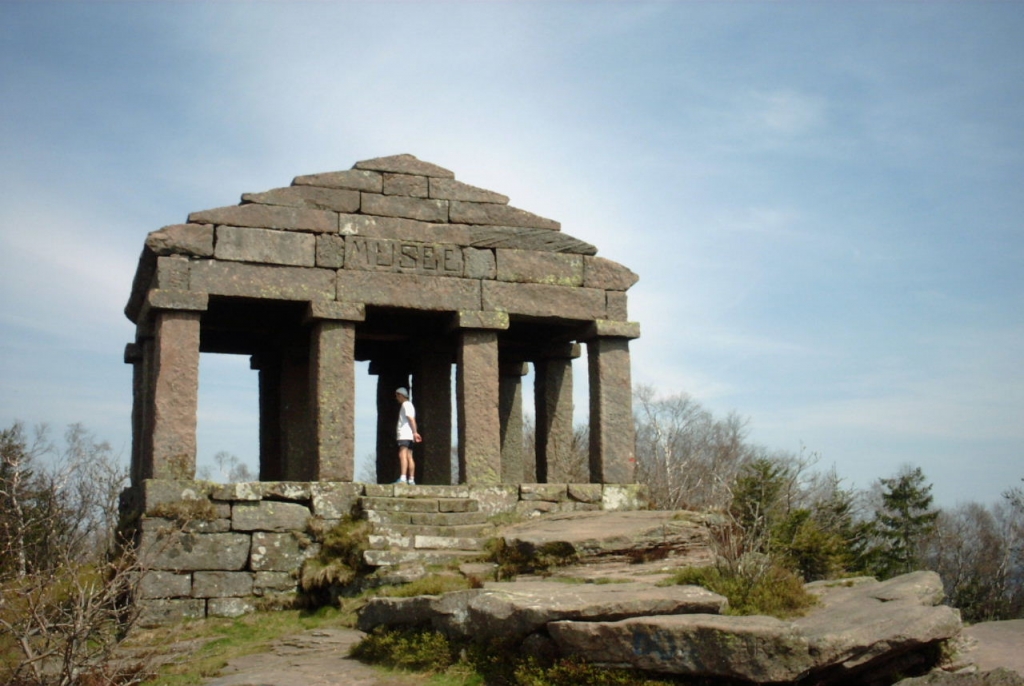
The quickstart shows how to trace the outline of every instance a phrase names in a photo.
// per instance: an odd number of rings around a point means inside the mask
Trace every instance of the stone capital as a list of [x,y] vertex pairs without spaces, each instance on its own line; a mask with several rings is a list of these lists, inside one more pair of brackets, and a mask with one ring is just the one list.
[[498,310],[492,311],[459,310],[455,314],[451,325],[451,329],[475,329],[506,330],[509,326],[509,316],[507,312]]
[[140,321],[146,321],[150,316],[151,312],[161,310],[188,311],[200,312],[208,310],[209,298],[208,293],[162,289],[152,289],[148,292],[140,314]]
[[304,322],[308,323],[319,320],[334,320],[360,322],[365,320],[365,305],[361,303],[332,301],[324,299],[316,299],[309,302]]
[[578,340],[586,341],[596,338],[618,338],[635,339],[640,337],[640,327],[638,322],[623,322],[597,319],[584,328],[584,329]]
[[551,345],[541,350],[537,359],[578,359],[581,355],[581,345],[574,343],[562,343]]

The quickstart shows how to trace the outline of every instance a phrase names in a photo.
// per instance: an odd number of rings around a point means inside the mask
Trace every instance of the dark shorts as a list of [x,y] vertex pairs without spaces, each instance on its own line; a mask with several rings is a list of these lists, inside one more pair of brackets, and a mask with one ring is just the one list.
[[408,448],[412,449],[414,445],[414,440],[398,440],[397,443],[399,448]]

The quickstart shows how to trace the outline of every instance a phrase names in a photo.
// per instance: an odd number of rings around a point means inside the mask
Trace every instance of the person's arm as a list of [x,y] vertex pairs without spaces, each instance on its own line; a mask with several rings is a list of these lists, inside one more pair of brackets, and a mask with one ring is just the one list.
[[417,424],[416,420],[415,415],[407,417],[413,431],[413,440],[416,442],[421,442],[422,438],[418,432]]

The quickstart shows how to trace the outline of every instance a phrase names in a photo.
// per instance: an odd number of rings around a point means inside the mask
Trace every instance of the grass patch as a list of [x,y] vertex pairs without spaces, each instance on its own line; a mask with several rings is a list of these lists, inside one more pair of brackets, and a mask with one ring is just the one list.
[[433,574],[399,586],[387,586],[376,589],[376,596],[403,598],[428,595],[435,596],[454,591],[465,590],[480,586],[474,586],[471,580],[458,575],[448,574]]
[[198,649],[190,648],[182,658],[157,670],[157,677],[146,682],[147,686],[195,686],[218,674],[230,660],[264,651],[270,642],[283,636],[316,628],[349,627],[355,619],[352,610],[324,607],[312,612],[298,610],[253,613],[236,619],[208,619],[182,623],[177,625],[148,630],[136,630],[125,643],[125,647],[134,650],[151,649],[155,652],[164,652],[177,643],[188,641],[203,644]]
[[794,573],[777,565],[770,565],[764,568],[753,570],[733,571],[727,568],[711,567],[689,567],[679,570],[665,585],[698,585],[728,598],[729,604],[726,615],[768,615],[783,619],[800,616],[819,602],[816,596],[805,589],[802,580]]

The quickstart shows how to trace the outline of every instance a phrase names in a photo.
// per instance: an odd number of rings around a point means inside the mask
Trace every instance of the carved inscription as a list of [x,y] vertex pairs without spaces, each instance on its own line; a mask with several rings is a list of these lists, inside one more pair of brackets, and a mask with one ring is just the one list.
[[395,272],[462,277],[464,272],[462,247],[451,244],[433,244],[354,236],[350,235],[345,237],[345,268],[357,270]]

